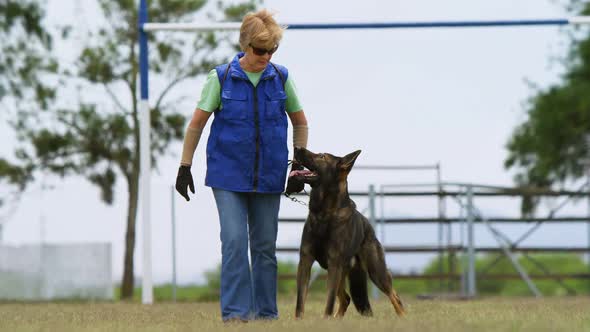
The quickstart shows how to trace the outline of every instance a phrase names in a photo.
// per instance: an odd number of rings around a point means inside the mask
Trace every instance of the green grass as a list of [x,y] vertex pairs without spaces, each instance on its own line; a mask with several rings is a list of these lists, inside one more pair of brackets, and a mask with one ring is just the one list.
[[390,304],[383,301],[374,302],[375,318],[362,318],[351,307],[344,319],[323,319],[321,314],[323,310],[323,300],[315,296],[307,302],[305,319],[301,320],[293,319],[294,299],[289,296],[279,300],[281,317],[278,321],[225,325],[221,323],[218,302],[188,302],[174,303],[168,302],[145,305],[121,302],[109,303],[10,303],[0,304],[0,331],[189,331],[224,331],[228,330],[249,331],[337,331],[464,331],[590,331],[590,297],[556,297],[543,299],[521,298],[489,298],[470,301],[421,301],[410,298],[404,299],[408,313],[404,319],[396,317]]
[[[176,293],[176,298],[177,302],[208,302],[217,301],[219,297],[219,291],[205,285],[184,285],[180,286],[177,286]],[[173,300],[173,288],[171,284],[166,284],[164,285],[156,285],[153,289],[153,295],[156,302],[165,302]],[[141,302],[141,288],[135,288],[133,295],[133,300],[137,302]],[[116,286],[114,294],[114,299],[120,299],[120,288]]]

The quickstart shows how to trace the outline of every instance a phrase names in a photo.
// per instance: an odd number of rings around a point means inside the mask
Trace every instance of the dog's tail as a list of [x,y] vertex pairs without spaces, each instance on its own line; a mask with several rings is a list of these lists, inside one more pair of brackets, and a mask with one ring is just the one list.
[[370,305],[368,296],[367,279],[367,272],[362,268],[361,263],[358,256],[354,258],[356,261],[352,267],[349,273],[349,288],[352,300],[353,303],[359,313],[364,316],[372,316],[372,310]]

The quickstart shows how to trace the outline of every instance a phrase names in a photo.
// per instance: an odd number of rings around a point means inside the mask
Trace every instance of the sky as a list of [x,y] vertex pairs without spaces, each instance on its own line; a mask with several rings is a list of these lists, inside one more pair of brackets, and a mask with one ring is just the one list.
[[[524,104],[533,92],[527,81],[546,87],[557,82],[563,69],[553,58],[564,56],[567,44],[566,27],[497,27],[496,28],[383,30],[287,31],[273,61],[288,67],[309,122],[309,150],[340,155],[362,149],[356,165],[441,165],[443,181],[511,186],[514,173],[503,168],[507,152],[505,146],[514,128],[525,119]],[[3,244],[16,245],[39,243],[111,243],[113,250],[113,278],[118,283],[122,273],[126,210],[126,188],[118,182],[114,205],[108,206],[100,201],[98,190],[80,178],[60,179],[48,176],[29,187],[13,214],[4,217]],[[158,170],[152,173],[152,196],[153,270],[155,283],[168,282],[172,276],[171,243],[172,198],[175,204],[177,269],[179,283],[203,283],[205,271],[215,268],[221,259],[217,213],[210,188],[204,186],[205,162],[205,140],[211,120],[197,149],[192,169],[197,192],[188,203],[172,191],[180,157],[181,143],[171,145],[171,155],[160,160]],[[431,1],[422,0],[360,1],[268,1],[263,6],[276,12],[279,23],[432,21],[560,18],[569,16],[557,2],[545,0],[465,0]],[[404,172],[353,170],[349,178],[350,190],[365,191],[371,183],[378,188],[384,185],[406,183],[434,183],[437,175],[432,171],[410,171]],[[544,225],[524,245],[586,245],[589,232],[585,224],[558,226]],[[391,225],[386,227],[386,245],[434,245],[437,240],[436,225]],[[102,24],[95,19],[93,1],[86,0],[73,4],[49,0],[49,22],[56,23],[68,16],[82,28],[89,29]],[[386,199],[382,207],[387,216],[436,216],[436,199]],[[518,216],[518,200],[482,198],[476,202],[484,214],[490,216]],[[433,257],[423,254],[387,254],[389,267],[397,271],[418,271]],[[189,121],[204,79],[196,77],[179,92],[192,97],[180,106]],[[302,225],[279,225],[278,245],[298,245]],[[285,217],[303,217],[307,214],[304,206],[283,199],[280,216]],[[136,276],[141,277],[142,216],[139,212],[136,257]],[[485,228],[477,228],[476,235],[478,245],[495,245],[494,241]],[[499,228],[514,239],[528,229],[527,225],[510,225]],[[585,215],[589,209],[586,201],[568,207],[562,213]],[[10,153],[14,140],[0,142],[0,153]],[[446,208],[449,215],[458,215],[457,205],[449,201]],[[73,56],[70,50],[58,47],[57,54],[66,58]],[[543,212],[560,202],[552,199],[541,206]],[[297,255],[280,254],[279,259],[297,261]],[[453,227],[452,237],[455,242],[460,238],[459,227]],[[356,199],[361,210],[367,206],[366,200]]]

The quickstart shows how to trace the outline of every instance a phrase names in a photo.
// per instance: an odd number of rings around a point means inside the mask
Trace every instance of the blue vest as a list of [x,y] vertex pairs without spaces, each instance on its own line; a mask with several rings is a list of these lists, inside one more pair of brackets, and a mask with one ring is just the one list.
[[[207,171],[205,184],[210,187],[239,192],[283,193],[287,172],[288,162],[287,131],[288,125],[285,105],[287,97],[283,87],[288,75],[287,69],[281,66],[269,64],[262,74],[259,82],[255,88],[240,66],[238,60],[244,55],[240,52],[229,64],[219,65],[216,69],[221,86],[221,109],[216,111],[207,144]],[[275,66],[281,73],[276,72]]]

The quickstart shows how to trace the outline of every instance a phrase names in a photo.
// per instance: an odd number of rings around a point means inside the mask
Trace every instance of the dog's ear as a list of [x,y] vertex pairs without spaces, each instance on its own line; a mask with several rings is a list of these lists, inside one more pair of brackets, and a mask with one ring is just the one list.
[[360,153],[361,153],[361,149],[351,153],[343,157],[340,162],[340,168],[342,171],[349,172],[353,166],[355,161]]

